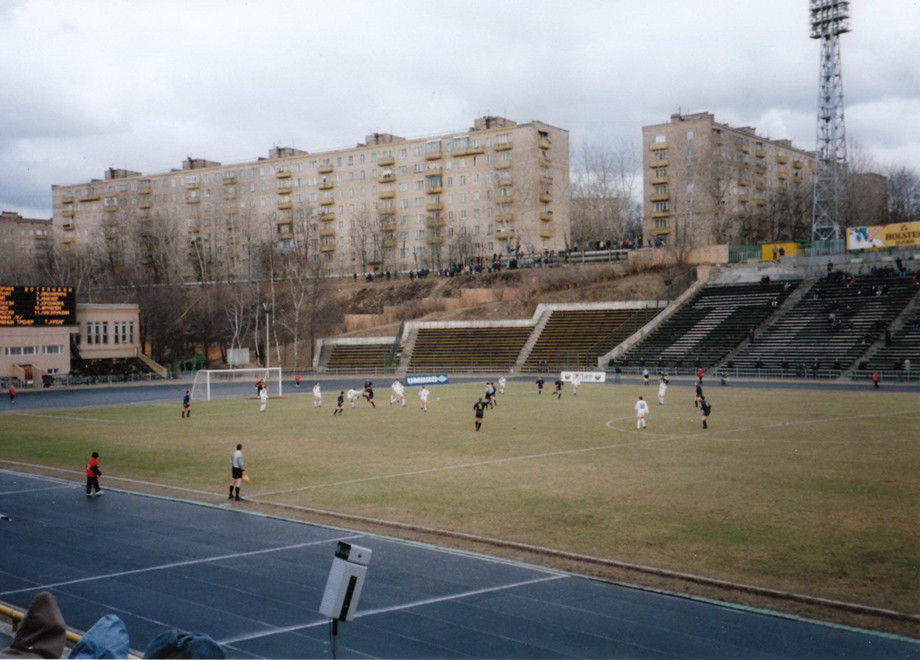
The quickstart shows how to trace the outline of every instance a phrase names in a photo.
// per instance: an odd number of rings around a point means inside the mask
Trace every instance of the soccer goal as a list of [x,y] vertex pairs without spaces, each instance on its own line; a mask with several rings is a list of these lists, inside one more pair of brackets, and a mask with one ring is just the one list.
[[261,380],[268,390],[269,396],[273,398],[282,396],[282,371],[280,367],[270,367],[266,368],[237,368],[214,370],[200,370],[196,372],[191,391],[191,400],[210,400],[214,397],[226,397],[257,396],[256,384]]

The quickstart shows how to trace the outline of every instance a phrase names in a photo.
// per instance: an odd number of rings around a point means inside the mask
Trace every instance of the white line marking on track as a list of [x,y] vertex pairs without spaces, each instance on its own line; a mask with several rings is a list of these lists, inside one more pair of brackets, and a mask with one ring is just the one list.
[[[545,582],[569,578],[570,576],[563,574],[558,574],[519,582],[473,590],[412,602],[364,611],[355,611],[355,618],[362,618],[379,614],[410,609],[436,603],[455,600]],[[321,620],[299,625],[280,628],[275,628],[257,633],[241,635],[232,638],[220,640],[220,644],[233,644],[274,635],[288,633],[329,624],[328,618]]]
[[217,556],[171,563],[143,568],[116,572],[42,585],[1,592],[0,596],[27,592],[36,590],[45,590],[83,583],[164,570],[245,557],[254,556],[330,543],[337,541],[364,538],[364,534],[351,535],[298,544],[269,548],[247,552],[226,554]]

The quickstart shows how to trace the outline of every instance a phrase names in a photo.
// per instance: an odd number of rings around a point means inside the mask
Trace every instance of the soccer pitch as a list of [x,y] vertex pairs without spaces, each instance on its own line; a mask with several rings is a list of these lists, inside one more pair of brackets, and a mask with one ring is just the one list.
[[[255,397],[193,403],[191,419],[180,418],[181,403],[98,407],[2,416],[0,455],[6,461],[63,468],[77,481],[91,451],[99,451],[103,488],[159,484],[177,487],[162,493],[226,505],[230,454],[242,442],[251,485],[243,484],[243,508],[269,502],[486,537],[903,612],[918,613],[918,570],[920,559],[920,399],[915,392],[770,389],[706,386],[713,408],[706,431],[693,404],[693,383],[673,380],[664,405],[658,405],[655,384],[583,384],[576,398],[567,384],[561,401],[553,397],[550,383],[539,397],[531,380],[510,382],[495,408],[487,410],[481,432],[474,432],[473,405],[484,390],[480,383],[432,386],[428,413],[420,411],[416,388],[407,388],[408,406],[388,405],[389,388],[377,388],[376,410],[363,401],[334,417],[336,391],[325,385],[323,407],[314,409],[309,387],[270,401],[263,414]],[[640,394],[651,404],[648,428],[637,432],[633,406]]]

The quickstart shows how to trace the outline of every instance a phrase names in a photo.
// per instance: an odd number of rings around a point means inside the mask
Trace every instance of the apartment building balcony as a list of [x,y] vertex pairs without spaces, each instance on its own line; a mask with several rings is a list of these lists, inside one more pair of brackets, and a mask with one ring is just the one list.
[[325,164],[319,166],[317,170],[319,174],[329,174],[333,172],[335,168],[331,165]]
[[72,195],[68,195],[63,197],[62,196],[61,203],[66,205],[75,203],[75,199]]
[[87,192],[79,196],[79,202],[89,202],[98,201],[101,197],[100,193],[92,192]]
[[320,237],[334,237],[336,234],[336,230],[334,226],[329,227],[323,227],[320,231]]
[[381,246],[385,249],[391,249],[396,247],[397,241],[396,237],[392,236],[384,236],[381,240]]
[[223,177],[223,181],[224,185],[232,185],[237,183],[237,175],[234,173],[226,173]]
[[62,240],[62,245],[66,247],[71,247],[75,246],[76,242],[76,238],[73,236],[65,236]]
[[668,149],[670,143],[666,142],[654,142],[650,144],[650,150],[654,152],[657,151],[662,151]]
[[737,202],[740,204],[746,204],[749,198],[745,195],[738,195],[737,198]]
[[767,165],[761,162],[757,162],[755,166],[755,171],[759,174],[764,174],[767,170]]
[[444,206],[443,202],[437,201],[428,201],[426,204],[426,210],[429,212],[439,212],[443,210]]
[[766,153],[764,150],[760,149],[755,149],[754,154],[755,158],[762,159],[766,157]]
[[512,158],[507,160],[499,160],[494,163],[494,169],[499,170],[508,169],[512,167],[513,162]]
[[439,234],[430,234],[426,236],[426,242],[430,244],[443,244],[444,240],[443,236]]
[[513,229],[501,229],[497,231],[495,235],[498,240],[505,241],[510,240],[514,238],[515,234]]
[[553,218],[553,211],[545,211],[540,213],[539,214],[539,219],[543,222],[547,223],[552,222]]
[[788,176],[788,170],[782,167],[777,169],[777,178],[780,180],[785,180]]
[[655,236],[667,235],[671,231],[669,227],[656,227],[651,229],[651,234]]
[[547,191],[539,193],[539,201],[542,203],[552,203],[552,193]]
[[551,140],[546,137],[542,137],[538,139],[537,145],[540,150],[546,150],[550,149],[551,145]]
[[395,158],[390,156],[386,156],[384,157],[379,157],[377,160],[377,165],[381,167],[390,167],[395,165]]
[[336,217],[334,211],[325,211],[317,216],[316,217],[322,222],[326,223],[330,222],[334,222]]
[[276,190],[277,194],[284,195],[292,194],[293,188],[289,181],[280,181],[276,186]]
[[659,159],[657,160],[652,160],[649,165],[653,169],[659,168],[663,168],[668,166],[668,159]]
[[749,183],[747,179],[743,177],[739,177],[737,180],[737,185],[741,187],[745,187],[749,185],[747,184]]
[[509,212],[507,213],[496,214],[495,218],[496,222],[501,223],[512,223],[514,220],[514,214]]
[[655,202],[668,201],[669,199],[669,193],[658,193],[652,194],[649,198],[651,202]]
[[483,145],[468,145],[467,147],[455,149],[451,152],[452,157],[460,157],[474,155],[483,154],[485,150]]
[[322,206],[329,206],[334,205],[335,201],[334,197],[323,197],[319,199],[319,204]]
[[781,164],[785,164],[788,162],[788,158],[786,155],[782,154],[778,154],[776,158],[777,163]]
[[65,217],[68,217],[73,218],[75,214],[75,209],[72,207],[67,207],[63,208],[62,213]]
[[757,198],[755,201],[755,205],[759,207],[762,207],[766,205],[766,200],[763,198]]
[[320,251],[324,253],[334,252],[336,249],[335,243],[328,244],[320,244]]
[[651,211],[651,219],[667,218],[671,215],[670,211]]
[[334,189],[334,182],[328,179],[324,179],[318,183],[318,189],[325,191]]
[[292,173],[288,170],[278,170],[276,173],[276,178],[280,180],[281,179],[291,179]]
[[545,239],[551,239],[554,234],[552,229],[545,228],[541,228],[539,231],[540,238]]
[[76,226],[74,222],[72,221],[65,221],[62,225],[62,229],[65,231],[71,231],[75,230]]
[[141,195],[148,195],[152,194],[152,187],[149,181],[141,182],[136,192]]
[[293,228],[291,223],[277,223],[276,226],[276,231],[277,235],[281,238],[289,238],[293,237]]
[[196,224],[192,224],[194,225],[189,225],[187,229],[188,234],[193,235],[197,235],[201,233],[201,229],[200,225]]
[[185,200],[187,204],[200,204],[200,198],[196,195],[191,195],[193,196],[188,196]]
[[669,183],[669,177],[664,176],[662,177],[653,177],[649,180],[651,185],[665,185]]
[[186,182],[185,186],[186,190],[198,190],[200,186],[200,185],[199,181],[195,180],[196,181],[192,181]]
[[392,172],[388,172],[381,174],[378,178],[378,182],[383,184],[395,182],[396,176]]
[[514,199],[513,193],[506,193],[504,194],[500,194],[495,197],[495,202],[498,204],[509,204],[513,203]]
[[114,204],[104,204],[104,211],[108,213],[114,213],[118,211],[118,207],[117,202]]
[[493,144],[493,149],[496,151],[505,151],[513,149],[513,144],[511,140],[508,140],[503,142],[497,142]]
[[382,199],[393,199],[396,195],[396,191],[392,190],[380,190],[378,193],[378,197]]
[[445,218],[438,214],[434,214],[426,217],[426,226],[431,228],[435,228],[442,227],[445,223]]
[[433,151],[427,151],[426,149],[425,155],[425,159],[430,161],[433,160],[439,160],[442,155],[442,151],[440,149]]
[[426,193],[431,195],[435,195],[443,193],[443,186],[439,185],[429,185],[426,189]]
[[293,203],[290,198],[279,198],[277,202],[277,206],[278,210],[289,210],[293,208]]
[[755,182],[754,187],[756,190],[761,191],[765,190],[766,187],[764,182],[760,181],[756,181],[758,182]]
[[794,169],[798,170],[803,168],[804,164],[802,160],[795,159],[792,164]]

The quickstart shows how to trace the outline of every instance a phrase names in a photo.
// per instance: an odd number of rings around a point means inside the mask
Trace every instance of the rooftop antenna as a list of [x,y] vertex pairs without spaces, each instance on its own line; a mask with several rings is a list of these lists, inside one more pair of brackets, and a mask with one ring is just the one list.
[[847,166],[844,109],[839,36],[849,31],[849,2],[844,0],[810,0],[811,38],[821,41],[821,57],[817,121],[817,141],[815,159],[812,241],[826,241],[838,238],[846,206]]

